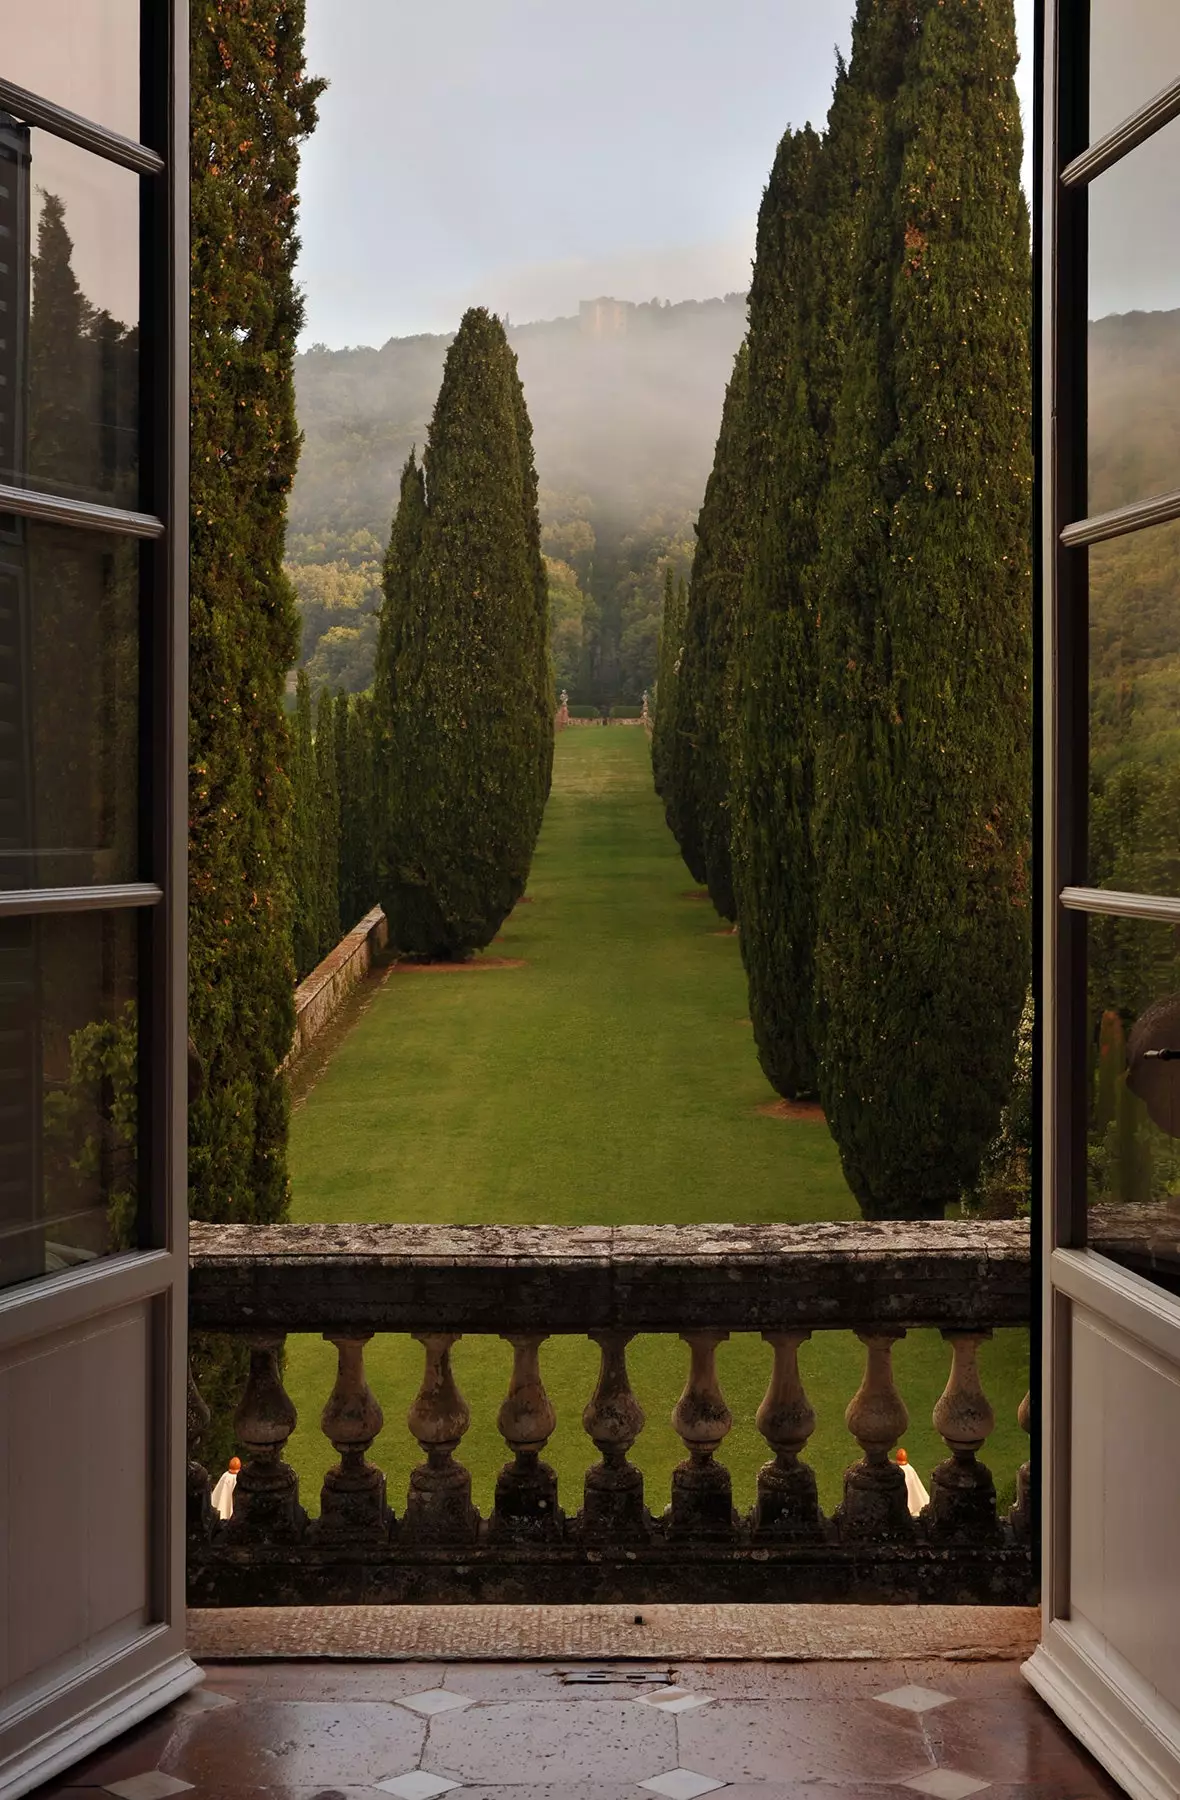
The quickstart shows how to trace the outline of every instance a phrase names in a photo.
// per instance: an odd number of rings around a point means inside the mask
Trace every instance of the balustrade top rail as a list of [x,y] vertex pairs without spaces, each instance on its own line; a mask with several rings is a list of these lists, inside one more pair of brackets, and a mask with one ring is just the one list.
[[820,1330],[860,1324],[971,1329],[1028,1324],[1030,1315],[1031,1269],[1029,1227],[1024,1221],[826,1223],[746,1226],[723,1224],[596,1227],[381,1225],[192,1225],[190,1243],[190,1323],[197,1329],[448,1331],[501,1333],[525,1329],[580,1333],[601,1330],[680,1332],[691,1326],[736,1331]]

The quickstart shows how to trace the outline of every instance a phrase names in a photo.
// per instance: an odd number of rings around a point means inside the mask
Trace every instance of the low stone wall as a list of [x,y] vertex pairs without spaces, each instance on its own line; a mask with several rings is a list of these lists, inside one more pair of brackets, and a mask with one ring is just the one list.
[[295,996],[296,1021],[292,1045],[283,1067],[290,1067],[333,1019],[348,995],[369,972],[376,952],[384,948],[388,940],[388,924],[380,906],[373,908],[340,942],[297,988]]

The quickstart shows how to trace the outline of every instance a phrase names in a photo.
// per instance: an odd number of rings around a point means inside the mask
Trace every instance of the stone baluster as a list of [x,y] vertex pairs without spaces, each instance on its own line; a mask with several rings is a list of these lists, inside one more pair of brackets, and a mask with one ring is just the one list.
[[299,1503],[296,1471],[282,1461],[284,1448],[297,1422],[296,1410],[284,1388],[278,1366],[286,1333],[250,1333],[244,1337],[250,1351],[250,1368],[246,1387],[234,1420],[236,1438],[247,1454],[234,1491],[233,1514],[223,1527],[230,1538],[248,1542],[289,1541],[302,1535],[307,1519]]
[[425,1350],[425,1366],[422,1384],[408,1414],[407,1425],[427,1459],[411,1472],[402,1536],[418,1541],[450,1542],[475,1540],[480,1522],[471,1501],[471,1476],[453,1457],[470,1423],[470,1409],[455,1383],[449,1352],[461,1333],[413,1333]]
[[617,1330],[589,1334],[602,1353],[596,1388],[583,1413],[583,1426],[599,1452],[602,1461],[588,1469],[585,1479],[583,1509],[578,1522],[582,1536],[607,1541],[648,1537],[652,1525],[645,1507],[642,1473],[627,1461],[627,1454],[645,1425],[645,1415],[632,1390],[626,1364],[626,1349],[634,1334]]
[[553,1469],[539,1458],[556,1426],[556,1414],[542,1381],[538,1350],[548,1334],[542,1333],[502,1334],[513,1349],[513,1367],[508,1393],[498,1413],[498,1428],[515,1460],[502,1469],[496,1483],[494,1509],[489,1529],[492,1538],[551,1540],[561,1535],[562,1516],[557,1503],[557,1480]]
[[981,1385],[977,1362],[979,1345],[992,1337],[990,1329],[973,1331],[943,1330],[942,1337],[951,1345],[952,1363],[947,1385],[933,1409],[933,1424],[951,1451],[951,1457],[937,1466],[931,1476],[931,1503],[926,1515],[932,1539],[979,1542],[992,1541],[999,1533],[994,1482],[989,1469],[977,1460],[977,1454],[994,1428],[995,1416]]
[[[1032,1523],[1031,1496],[1031,1462],[1025,1461],[1018,1471],[1016,1501],[1008,1516],[1009,1523],[1018,1542],[1027,1543],[1031,1537]],[[1018,1409],[1018,1423],[1026,1435],[1031,1430],[1031,1396],[1027,1391]]]
[[716,1350],[728,1337],[728,1332],[711,1330],[679,1334],[690,1350],[690,1371],[686,1385],[672,1413],[672,1423],[690,1455],[674,1469],[668,1523],[671,1537],[731,1537],[736,1527],[728,1469],[715,1461],[716,1453],[733,1422],[721,1390],[716,1372]]
[[863,1450],[863,1459],[845,1470],[843,1499],[834,1517],[842,1538],[852,1540],[907,1539],[913,1534],[903,1470],[888,1457],[908,1426],[908,1412],[895,1384],[892,1368],[892,1345],[906,1335],[903,1330],[867,1328],[856,1333],[867,1350],[866,1373],[845,1414],[846,1425]]
[[761,1333],[763,1338],[773,1348],[774,1362],[768,1389],[756,1415],[756,1426],[775,1456],[760,1469],[753,1523],[756,1539],[778,1539],[820,1535],[822,1528],[814,1470],[798,1460],[815,1428],[816,1416],[803,1387],[798,1364],[799,1347],[811,1337],[810,1331]]
[[186,1508],[187,1528],[190,1535],[199,1538],[207,1538],[211,1533],[215,1520],[210,1501],[210,1482],[208,1472],[199,1459],[200,1441],[209,1425],[211,1414],[196,1385],[190,1358],[187,1370],[186,1429],[188,1455],[186,1485]]
[[386,1501],[386,1478],[382,1471],[366,1459],[366,1453],[384,1425],[383,1412],[365,1380],[364,1347],[373,1334],[325,1333],[324,1338],[338,1350],[338,1366],[335,1384],[321,1416],[321,1428],[341,1460],[325,1474],[321,1498],[321,1513],[314,1535],[323,1540],[359,1540],[380,1544],[388,1537],[392,1521]]

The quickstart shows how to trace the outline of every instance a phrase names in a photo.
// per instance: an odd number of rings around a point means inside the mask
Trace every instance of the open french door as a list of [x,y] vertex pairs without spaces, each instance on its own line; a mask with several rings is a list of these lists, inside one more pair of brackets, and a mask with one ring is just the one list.
[[188,13],[180,0],[0,0],[0,1797],[20,1796],[200,1679],[184,1648],[183,1529],[186,1296],[185,1089]]
[[1164,1800],[1180,1795],[1180,799],[1180,45],[1177,0],[1045,0],[1042,225],[1042,345],[1044,1038],[1043,1642],[1025,1670],[1033,1685],[1132,1796]]

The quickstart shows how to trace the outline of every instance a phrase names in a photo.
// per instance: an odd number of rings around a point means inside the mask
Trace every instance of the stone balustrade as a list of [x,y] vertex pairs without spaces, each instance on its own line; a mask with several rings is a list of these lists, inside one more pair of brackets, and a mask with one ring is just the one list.
[[[234,1421],[244,1458],[230,1521],[213,1518],[199,1452],[209,1413],[190,1386],[189,1577],[193,1605],[430,1601],[550,1603],[763,1600],[1029,1603],[1035,1598],[1028,1463],[1018,1473],[1016,1506],[1003,1518],[982,1453],[996,1422],[976,1364],[979,1346],[996,1328],[1029,1323],[1031,1269],[1027,1225],[1016,1222],[592,1228],[372,1226],[192,1226],[190,1314],[194,1329],[236,1333],[250,1345],[249,1374]],[[799,1371],[799,1349],[815,1331],[852,1330],[864,1345],[864,1375],[844,1418],[863,1455],[846,1470],[841,1504],[825,1518],[804,1452],[817,1422]],[[893,1373],[893,1349],[909,1329],[936,1327],[947,1343],[948,1378],[932,1419],[949,1452],[930,1477],[930,1506],[915,1520],[908,1509],[903,1471],[891,1457],[910,1421]],[[339,1460],[325,1475],[318,1519],[308,1521],[283,1449],[297,1421],[281,1375],[286,1333],[318,1332],[336,1348],[338,1374],[320,1423]],[[488,1518],[476,1511],[461,1451],[471,1414],[452,1372],[451,1349],[463,1334],[494,1334],[512,1346],[511,1377],[496,1421],[507,1450]],[[627,1345],[642,1332],[676,1333],[685,1346],[685,1388],[668,1406],[685,1451],[661,1510],[631,1455],[646,1421],[628,1377]],[[385,1423],[365,1377],[364,1350],[375,1331],[404,1334],[419,1344],[423,1379],[405,1422],[422,1455],[398,1512],[369,1453]],[[578,1494],[563,1494],[543,1455],[557,1416],[544,1382],[544,1342],[556,1334],[588,1336],[598,1348],[599,1374],[581,1422],[598,1455]],[[767,1346],[767,1389],[754,1421],[769,1450],[748,1515],[736,1511],[723,1447],[733,1421],[717,1374],[717,1349],[732,1332],[759,1333]]]

